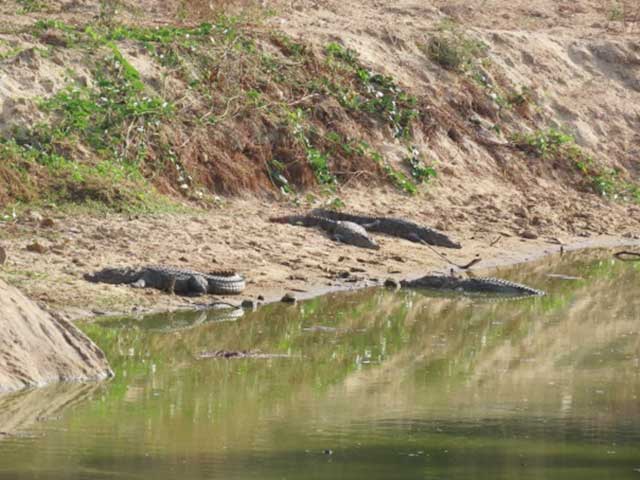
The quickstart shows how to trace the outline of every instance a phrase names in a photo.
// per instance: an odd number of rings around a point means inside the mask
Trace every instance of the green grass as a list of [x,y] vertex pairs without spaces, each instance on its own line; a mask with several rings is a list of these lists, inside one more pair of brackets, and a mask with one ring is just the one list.
[[557,156],[565,153],[564,151],[568,146],[570,151],[566,152],[571,156],[577,156],[577,152],[573,149],[574,143],[574,138],[570,135],[554,128],[550,128],[546,130],[539,130],[529,133],[518,133],[513,136],[514,142],[524,149],[538,156],[546,159],[552,156]]
[[439,65],[444,69],[457,72],[464,72],[469,70],[477,59],[485,56],[488,48],[485,43],[475,39],[456,28],[454,29],[445,29],[431,36],[425,45],[420,45],[431,61]]
[[[244,24],[242,18],[221,16],[213,22],[193,27],[164,26],[153,28],[116,24],[117,16],[108,15],[86,25],[71,25],[55,20],[39,20],[23,32],[38,41],[45,33],[64,37],[64,44],[50,45],[39,54],[50,55],[57,49],[71,49],[81,54],[90,70],[90,79],[68,71],[69,84],[49,97],[40,99],[38,106],[46,116],[39,124],[22,127],[0,141],[12,165],[3,172],[8,179],[19,179],[24,188],[9,193],[12,202],[38,201],[44,198],[59,202],[101,202],[115,209],[140,208],[156,181],[190,197],[211,186],[202,183],[210,168],[217,187],[245,179],[231,178],[222,164],[212,161],[204,168],[202,158],[183,158],[185,138],[214,136],[215,129],[250,129],[261,138],[279,138],[280,151],[268,152],[270,142],[256,143],[252,159],[257,176],[263,175],[272,186],[287,195],[309,187],[309,177],[325,195],[335,196],[342,182],[363,171],[376,174],[406,193],[417,193],[419,185],[435,175],[433,166],[422,163],[420,151],[395,168],[369,144],[380,134],[370,132],[372,128],[381,129],[388,139],[396,139],[410,149],[419,113],[418,102],[391,77],[366,68],[354,51],[332,42],[322,54],[276,30],[264,32]],[[131,51],[150,56],[165,79],[184,85],[184,91],[176,92],[148,84],[129,59]],[[333,97],[340,106],[345,125],[326,124],[316,116],[316,104],[324,97]],[[232,141],[225,145],[215,145],[215,154],[231,155]],[[207,143],[191,150],[194,157],[212,147]],[[113,12],[116,2],[104,1],[105,13]],[[340,133],[346,125],[354,134],[348,138]],[[168,97],[189,99],[175,102]]]
[[45,1],[38,0],[17,0],[18,5],[20,5],[20,8],[17,13],[19,14],[23,14],[35,12],[39,12],[45,10],[47,6]]
[[404,91],[395,81],[392,77],[379,74],[374,72],[360,64],[356,52],[336,43],[331,43],[326,46],[325,51],[330,65],[344,69],[354,77],[348,86],[352,88],[346,88],[342,85],[327,81],[325,86],[340,102],[344,107],[353,110],[366,112],[374,115],[389,125],[396,138],[408,139],[412,137],[411,129],[413,121],[418,115],[416,98]]
[[605,197],[616,200],[640,202],[640,186],[635,182],[622,179],[619,170],[606,167],[584,151],[576,144],[573,136],[554,128],[526,133],[518,133],[512,136],[513,143],[520,149],[543,160],[555,160],[564,163],[578,171],[582,177],[584,188]]

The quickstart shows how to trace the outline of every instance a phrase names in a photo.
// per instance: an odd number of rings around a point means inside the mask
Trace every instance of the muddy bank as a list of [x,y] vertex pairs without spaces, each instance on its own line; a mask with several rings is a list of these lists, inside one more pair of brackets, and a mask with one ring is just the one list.
[[[523,231],[516,215],[497,215],[488,198],[466,207],[444,207],[443,200],[424,198],[408,199],[392,192],[378,191],[375,196],[360,190],[344,194],[355,211],[406,218],[422,224],[442,228],[448,235],[462,243],[463,249],[431,248],[397,238],[374,234],[381,250],[368,250],[336,243],[318,229],[270,223],[268,217],[309,209],[278,202],[266,202],[255,199],[226,201],[219,208],[205,212],[140,216],[114,215],[67,215],[45,210],[36,215],[24,215],[0,229],[0,243],[7,251],[7,262],[0,269],[0,277],[22,289],[28,295],[69,319],[119,313],[136,313],[193,308],[221,300],[239,304],[244,300],[275,301],[288,292],[301,299],[331,291],[357,288],[382,283],[385,279],[414,277],[430,272],[445,272],[476,259],[481,259],[472,269],[479,273],[503,265],[533,260],[543,255],[559,253],[561,243],[565,249],[614,246],[634,243],[640,228],[633,214],[637,206],[612,205],[605,213],[606,205],[584,201],[574,207],[576,215],[588,215],[592,221],[575,224],[570,213],[547,217],[550,224]],[[242,295],[223,298],[210,295],[202,297],[181,297],[150,289],[134,289],[127,286],[93,284],[83,280],[83,275],[109,266],[137,266],[146,264],[165,264],[205,271],[228,269],[236,270],[247,278],[247,287]],[[51,220],[43,224],[41,216]]]
[[113,375],[103,353],[96,345],[74,326],[65,320],[55,318],[41,309],[17,290],[0,280],[0,311],[2,328],[0,334],[0,393],[17,390],[27,387],[34,387],[62,381],[75,382],[103,379]]

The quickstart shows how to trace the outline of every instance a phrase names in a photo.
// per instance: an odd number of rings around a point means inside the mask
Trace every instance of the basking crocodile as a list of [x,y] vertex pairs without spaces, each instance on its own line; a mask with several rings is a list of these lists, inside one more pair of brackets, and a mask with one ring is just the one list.
[[309,215],[289,215],[291,216],[275,217],[269,219],[271,222],[305,226],[306,227],[319,227],[330,235],[331,238],[337,241],[363,248],[376,249],[380,248],[374,240],[369,235],[363,225],[354,222],[334,220],[317,216]]
[[452,240],[444,234],[434,229],[401,219],[385,217],[373,217],[356,215],[323,209],[316,209],[311,212],[311,215],[337,221],[344,221],[356,223],[364,227],[369,231],[383,233],[392,236],[403,238],[413,242],[430,244],[430,245],[457,249],[461,248],[461,244]]
[[245,287],[245,281],[243,277],[234,272],[228,271],[222,271],[206,273],[166,266],[148,266],[140,268],[106,268],[93,274],[86,274],[84,278],[89,281],[112,284],[128,284],[137,288],[153,288],[183,295],[202,295],[207,293],[214,294],[228,295],[241,293]]
[[437,290],[459,291],[465,293],[494,294],[502,296],[514,297],[535,296],[544,296],[545,292],[518,283],[500,279],[483,277],[475,278],[461,278],[453,276],[432,275],[428,275],[417,279],[408,281],[404,280],[399,283],[402,288],[421,288]]

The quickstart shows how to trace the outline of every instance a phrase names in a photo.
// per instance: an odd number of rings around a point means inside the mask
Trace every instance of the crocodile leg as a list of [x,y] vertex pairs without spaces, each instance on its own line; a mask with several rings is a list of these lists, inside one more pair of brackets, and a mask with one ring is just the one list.
[[200,296],[206,294],[208,290],[208,283],[206,279],[200,275],[192,275],[189,279],[189,291],[194,295]]
[[176,280],[176,276],[172,274],[169,278],[168,283],[166,290],[168,294],[174,295],[175,293]]

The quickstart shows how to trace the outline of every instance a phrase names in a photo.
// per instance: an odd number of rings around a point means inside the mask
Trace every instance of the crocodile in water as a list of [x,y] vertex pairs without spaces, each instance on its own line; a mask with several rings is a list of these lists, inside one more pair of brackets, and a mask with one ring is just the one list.
[[214,294],[228,295],[241,293],[245,287],[245,281],[243,277],[234,272],[224,271],[207,273],[165,266],[149,266],[140,268],[106,268],[93,274],[84,275],[87,281],[114,284],[128,284],[138,288],[153,288],[183,295],[202,295],[207,293]]
[[454,276],[428,275],[417,279],[408,281],[404,280],[399,283],[402,288],[422,288],[436,290],[458,291],[465,293],[494,294],[512,297],[537,296],[544,296],[545,292],[518,283],[500,279],[483,277],[475,278],[459,278]]
[[330,235],[332,239],[347,244],[359,247],[373,249],[379,249],[378,245],[369,235],[363,225],[348,221],[339,221],[312,215],[293,215],[289,216],[269,218],[271,222],[305,226],[306,227],[319,227]]
[[336,221],[343,221],[352,222],[364,226],[368,231],[383,233],[392,236],[403,238],[413,242],[430,244],[430,245],[457,249],[461,248],[460,243],[454,241],[444,234],[434,229],[416,224],[416,223],[401,219],[385,217],[375,217],[356,215],[323,209],[316,209],[311,212],[313,216],[325,218]]

